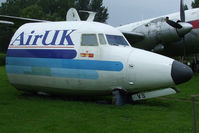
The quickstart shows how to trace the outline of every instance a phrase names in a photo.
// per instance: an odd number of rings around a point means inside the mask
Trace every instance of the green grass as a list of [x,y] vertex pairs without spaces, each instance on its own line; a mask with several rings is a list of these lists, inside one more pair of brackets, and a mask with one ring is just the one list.
[[177,88],[179,88],[181,92],[178,94],[173,96],[176,96],[174,97],[184,98],[188,98],[192,95],[197,94],[199,94],[199,74],[195,74],[191,80],[190,81],[183,84],[177,86]]
[[[192,80],[185,84],[178,86],[181,90],[181,93],[173,96],[166,97],[166,99],[159,98],[136,103],[135,105],[127,104],[121,107],[117,107],[109,104],[97,104],[96,101],[73,101],[62,98],[57,98],[37,96],[22,95],[22,92],[18,91],[9,84],[5,71],[5,67],[1,66],[0,69],[0,118],[0,132],[3,133],[78,133],[128,133],[193,133],[192,122],[192,117],[191,102],[189,102],[190,96],[193,94],[199,94],[199,76],[194,76]],[[197,117],[199,114],[199,104],[197,104]],[[184,101],[174,99],[179,98],[188,99]],[[199,124],[199,116],[197,121]]]

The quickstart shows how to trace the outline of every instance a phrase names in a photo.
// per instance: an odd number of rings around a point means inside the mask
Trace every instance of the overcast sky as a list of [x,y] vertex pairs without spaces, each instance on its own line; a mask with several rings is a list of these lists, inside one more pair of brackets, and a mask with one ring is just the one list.
[[[109,16],[108,23],[109,24],[113,26],[117,26],[127,24],[133,22],[139,21],[144,19],[156,17],[172,13],[177,12],[180,10],[180,0],[104,0],[104,6],[107,7],[108,7]],[[184,0],[185,4],[190,5],[191,5],[192,0]]]
[[[149,18],[157,17],[160,16],[176,12],[178,12],[180,8],[180,0],[104,0],[104,6],[107,7],[108,7],[109,16],[108,23],[109,24],[113,26],[117,26],[126,24]],[[190,5],[191,5],[192,0],[184,0],[185,4]]]
[[[169,14],[171,13],[178,12],[180,8],[180,0],[104,0],[104,6],[108,8],[109,15],[108,24],[112,25],[113,26],[117,26],[126,24],[149,18],[156,17],[163,15]],[[191,5],[192,0],[184,0],[185,4],[190,5]],[[0,3],[4,1],[7,1],[5,0],[0,0]]]

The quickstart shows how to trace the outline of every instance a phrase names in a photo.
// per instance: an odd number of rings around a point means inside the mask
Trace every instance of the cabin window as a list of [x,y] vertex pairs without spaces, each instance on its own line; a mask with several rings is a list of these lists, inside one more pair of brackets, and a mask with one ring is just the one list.
[[106,44],[106,42],[105,38],[103,34],[98,34],[100,44],[102,45]]
[[106,35],[106,37],[108,41],[109,44],[112,45],[119,45],[128,46],[129,45],[123,36],[115,35]]
[[81,45],[84,46],[97,46],[98,45],[97,38],[96,34],[82,34],[82,40]]

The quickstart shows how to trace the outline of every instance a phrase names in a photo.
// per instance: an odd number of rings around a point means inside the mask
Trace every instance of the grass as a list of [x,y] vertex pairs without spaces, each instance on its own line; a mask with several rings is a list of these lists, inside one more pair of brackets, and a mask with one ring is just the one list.
[[[192,114],[190,98],[191,94],[199,94],[199,78],[196,74],[191,81],[185,84],[177,86],[181,89],[181,93],[164,98],[160,98],[139,102],[134,105],[130,104],[127,104],[121,107],[115,107],[114,105],[106,104],[97,104],[96,101],[73,101],[62,98],[57,98],[31,95],[23,95],[23,93],[17,90],[9,84],[5,71],[5,67],[1,66],[0,67],[0,129],[1,133],[78,133],[102,133],[100,132],[109,133],[149,133],[147,132],[156,133],[193,133],[192,122]],[[197,115],[199,116],[199,111],[198,109],[199,105],[197,102]],[[183,100],[176,100],[176,98],[180,99],[183,98]],[[198,116],[197,121],[199,124],[199,118]]]

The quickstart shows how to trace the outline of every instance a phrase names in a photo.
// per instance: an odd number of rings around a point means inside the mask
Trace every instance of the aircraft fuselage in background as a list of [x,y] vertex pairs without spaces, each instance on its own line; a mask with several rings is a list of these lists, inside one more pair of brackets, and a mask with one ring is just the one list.
[[[134,47],[135,47],[159,53],[170,56],[173,56],[184,55],[184,47],[183,43],[182,38],[178,37],[178,35],[175,28],[171,27],[167,27],[169,26],[165,21],[166,16],[167,18],[168,16],[170,20],[176,21],[180,20],[180,13],[174,13],[172,14],[171,14],[155,18],[145,20],[125,25],[118,27],[119,30],[124,31],[131,32],[135,32],[143,34],[145,36],[143,40],[141,41],[133,42],[130,44]],[[199,51],[199,8],[195,8],[197,9],[193,9],[185,11],[186,20],[185,21],[193,26],[193,28],[190,32],[185,35],[186,51],[186,55],[191,54],[198,53]]]

